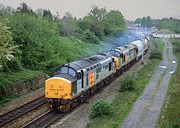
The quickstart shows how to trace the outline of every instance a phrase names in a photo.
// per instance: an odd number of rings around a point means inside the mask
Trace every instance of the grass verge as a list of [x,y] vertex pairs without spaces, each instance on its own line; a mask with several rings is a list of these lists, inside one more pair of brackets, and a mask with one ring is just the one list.
[[[16,86],[17,83],[17,86],[19,82],[31,79],[39,75],[43,74],[42,71],[34,71],[30,70],[24,69],[22,71],[16,72],[2,73],[1,71],[0,76],[0,93],[3,93],[3,90],[7,90],[5,89],[11,86]],[[17,95],[12,94],[12,95],[7,96],[5,97],[1,97],[0,100],[1,98],[0,102],[0,106],[2,106],[6,103],[19,96]]]
[[[130,91],[118,92],[118,93],[113,100],[112,104],[113,112],[112,116],[110,116],[99,118],[95,118],[91,119],[89,124],[86,126],[89,128],[116,128],[122,123],[124,119],[132,108],[133,104],[140,95],[151,78],[152,74],[153,74],[155,69],[159,63],[161,61],[153,59],[139,71],[136,74],[136,86],[134,90]],[[155,48],[158,48],[163,54],[163,50],[164,44],[161,40],[157,39],[154,40],[155,46]]]
[[0,74],[1,78],[0,76],[0,87],[7,87],[13,85],[18,82],[30,79],[43,73],[41,72],[43,71],[34,71],[26,69],[22,69],[24,70],[17,72],[1,73]]
[[[174,55],[176,56],[177,66],[175,73],[173,74],[169,84],[169,86],[167,94],[165,103],[162,109],[161,110],[161,115],[158,124],[157,128],[179,128],[180,126],[180,78],[180,65],[179,67],[180,59],[180,53],[177,51],[173,50]],[[176,40],[175,39],[171,40],[171,41],[173,45],[174,50],[175,49],[180,46],[180,40]],[[173,43],[174,41],[179,42],[179,43]]]

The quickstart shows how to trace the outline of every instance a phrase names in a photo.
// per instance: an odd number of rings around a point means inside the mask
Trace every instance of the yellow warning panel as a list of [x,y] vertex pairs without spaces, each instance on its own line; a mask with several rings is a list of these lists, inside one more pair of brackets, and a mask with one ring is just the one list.
[[48,98],[66,99],[70,99],[72,98],[71,91],[71,82],[69,80],[59,77],[54,77],[47,79],[45,83],[45,97]]
[[116,68],[118,71],[121,67],[120,58],[116,57],[114,57],[114,59],[116,64]]

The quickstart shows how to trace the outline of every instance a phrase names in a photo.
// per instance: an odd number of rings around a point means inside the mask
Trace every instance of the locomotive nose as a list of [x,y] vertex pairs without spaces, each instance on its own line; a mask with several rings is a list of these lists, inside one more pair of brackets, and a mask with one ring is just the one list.
[[60,99],[71,99],[71,81],[68,80],[64,78],[58,77],[53,77],[51,78],[46,80],[45,85],[45,97],[49,99],[53,98],[57,99],[55,98]]

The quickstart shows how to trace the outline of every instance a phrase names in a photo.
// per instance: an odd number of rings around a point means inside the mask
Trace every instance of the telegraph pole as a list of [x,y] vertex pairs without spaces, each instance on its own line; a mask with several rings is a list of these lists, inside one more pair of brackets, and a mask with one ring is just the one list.
[[144,42],[143,37],[141,37],[142,39],[142,44],[143,42],[142,49],[142,57],[141,64],[144,65]]

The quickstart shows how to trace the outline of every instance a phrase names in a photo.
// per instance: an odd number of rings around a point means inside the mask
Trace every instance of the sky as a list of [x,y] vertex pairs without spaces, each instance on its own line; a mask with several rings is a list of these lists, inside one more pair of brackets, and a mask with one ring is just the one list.
[[14,8],[17,8],[21,2],[24,2],[34,10],[40,8],[44,9],[48,9],[54,14],[59,13],[60,17],[64,17],[63,16],[66,12],[70,12],[72,15],[77,17],[77,19],[89,14],[88,13],[93,5],[96,5],[102,8],[105,7],[108,11],[111,10],[119,10],[124,16],[127,20],[134,20],[137,18],[146,16],[150,16],[154,19],[168,17],[172,17],[180,19],[180,0],[0,0],[0,4],[2,4],[6,6],[10,6]]

